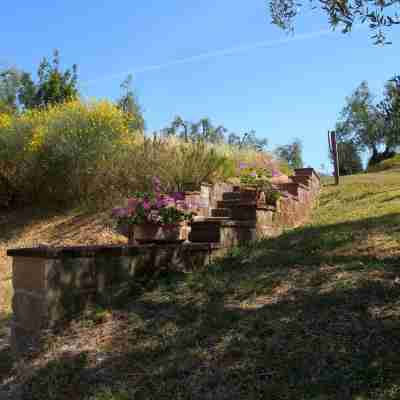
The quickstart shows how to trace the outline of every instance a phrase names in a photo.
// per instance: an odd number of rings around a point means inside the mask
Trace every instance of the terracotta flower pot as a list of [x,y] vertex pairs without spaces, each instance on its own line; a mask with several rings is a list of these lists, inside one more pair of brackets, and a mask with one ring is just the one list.
[[132,225],[129,227],[128,240],[128,244],[143,243],[161,243],[163,242],[168,243],[172,243],[182,241],[181,236],[181,225],[176,225],[168,227],[164,227],[156,224],[141,224],[139,225]]

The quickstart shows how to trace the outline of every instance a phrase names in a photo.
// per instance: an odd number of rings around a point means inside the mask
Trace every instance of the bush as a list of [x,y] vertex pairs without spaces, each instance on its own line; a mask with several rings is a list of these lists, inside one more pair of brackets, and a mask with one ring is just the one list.
[[271,167],[277,165],[268,154],[249,149],[242,150],[228,145],[207,143],[201,140],[186,142],[174,137],[147,137],[137,130],[132,129],[132,116],[120,110],[115,104],[105,101],[94,101],[88,102],[74,101],[68,103],[28,111],[15,115],[0,114],[0,205],[13,202],[49,206],[74,206],[81,205],[92,208],[106,208],[128,197],[135,191],[147,191],[151,189],[152,177],[159,176],[164,191],[176,191],[198,189],[202,182],[228,181],[237,175],[237,167],[241,161]]
[[95,200],[101,202],[105,189],[104,185],[109,185],[113,171],[113,167],[121,149],[126,147],[126,142],[134,139],[134,132],[129,132],[127,128],[128,122],[124,113],[111,103],[104,101],[85,103],[75,101],[43,109],[29,110],[13,118],[11,123],[0,125],[0,174],[18,193],[19,200],[30,203],[75,204]]

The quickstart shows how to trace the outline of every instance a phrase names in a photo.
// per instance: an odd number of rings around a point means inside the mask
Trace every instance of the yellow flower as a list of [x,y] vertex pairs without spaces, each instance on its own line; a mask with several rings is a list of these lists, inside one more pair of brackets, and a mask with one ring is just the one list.
[[7,128],[11,126],[12,121],[12,117],[8,114],[4,113],[0,113],[0,129],[5,128]]

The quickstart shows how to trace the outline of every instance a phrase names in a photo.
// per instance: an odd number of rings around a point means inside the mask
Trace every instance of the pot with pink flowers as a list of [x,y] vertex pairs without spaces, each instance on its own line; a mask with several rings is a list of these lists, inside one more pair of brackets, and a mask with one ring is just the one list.
[[193,213],[189,211],[183,193],[166,194],[162,192],[159,179],[153,178],[153,192],[138,192],[128,199],[125,207],[116,208],[112,210],[112,214],[117,224],[117,230],[127,236],[129,244],[144,243],[174,243],[184,241],[181,233],[183,225],[193,219]]

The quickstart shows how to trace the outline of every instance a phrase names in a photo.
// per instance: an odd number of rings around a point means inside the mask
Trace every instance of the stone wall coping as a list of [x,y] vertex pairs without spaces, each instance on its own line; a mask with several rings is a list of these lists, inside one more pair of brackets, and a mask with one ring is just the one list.
[[205,219],[206,220],[202,220],[194,222],[193,224],[206,226],[213,225],[218,225],[224,227],[240,227],[253,228],[257,225],[255,220],[236,220],[222,219],[218,220],[218,219],[213,220]]
[[179,244],[155,244],[133,245],[102,245],[80,246],[50,247],[52,246],[41,246],[30,248],[25,248],[9,249],[6,254],[11,257],[33,257],[49,259],[86,257],[109,256],[117,257],[124,256],[133,256],[141,254],[150,250],[165,250],[179,248],[190,251],[210,251],[221,248],[221,245],[217,243],[183,243]]
[[310,175],[308,176],[315,175],[320,181],[320,177],[319,175],[314,168],[299,168],[294,170],[296,175],[298,172],[300,176],[303,173],[307,173]]
[[283,183],[277,184],[281,187],[289,187],[287,186],[298,187],[304,189],[308,191],[310,190],[308,186],[304,185],[303,183],[295,182],[286,182],[288,183]]

